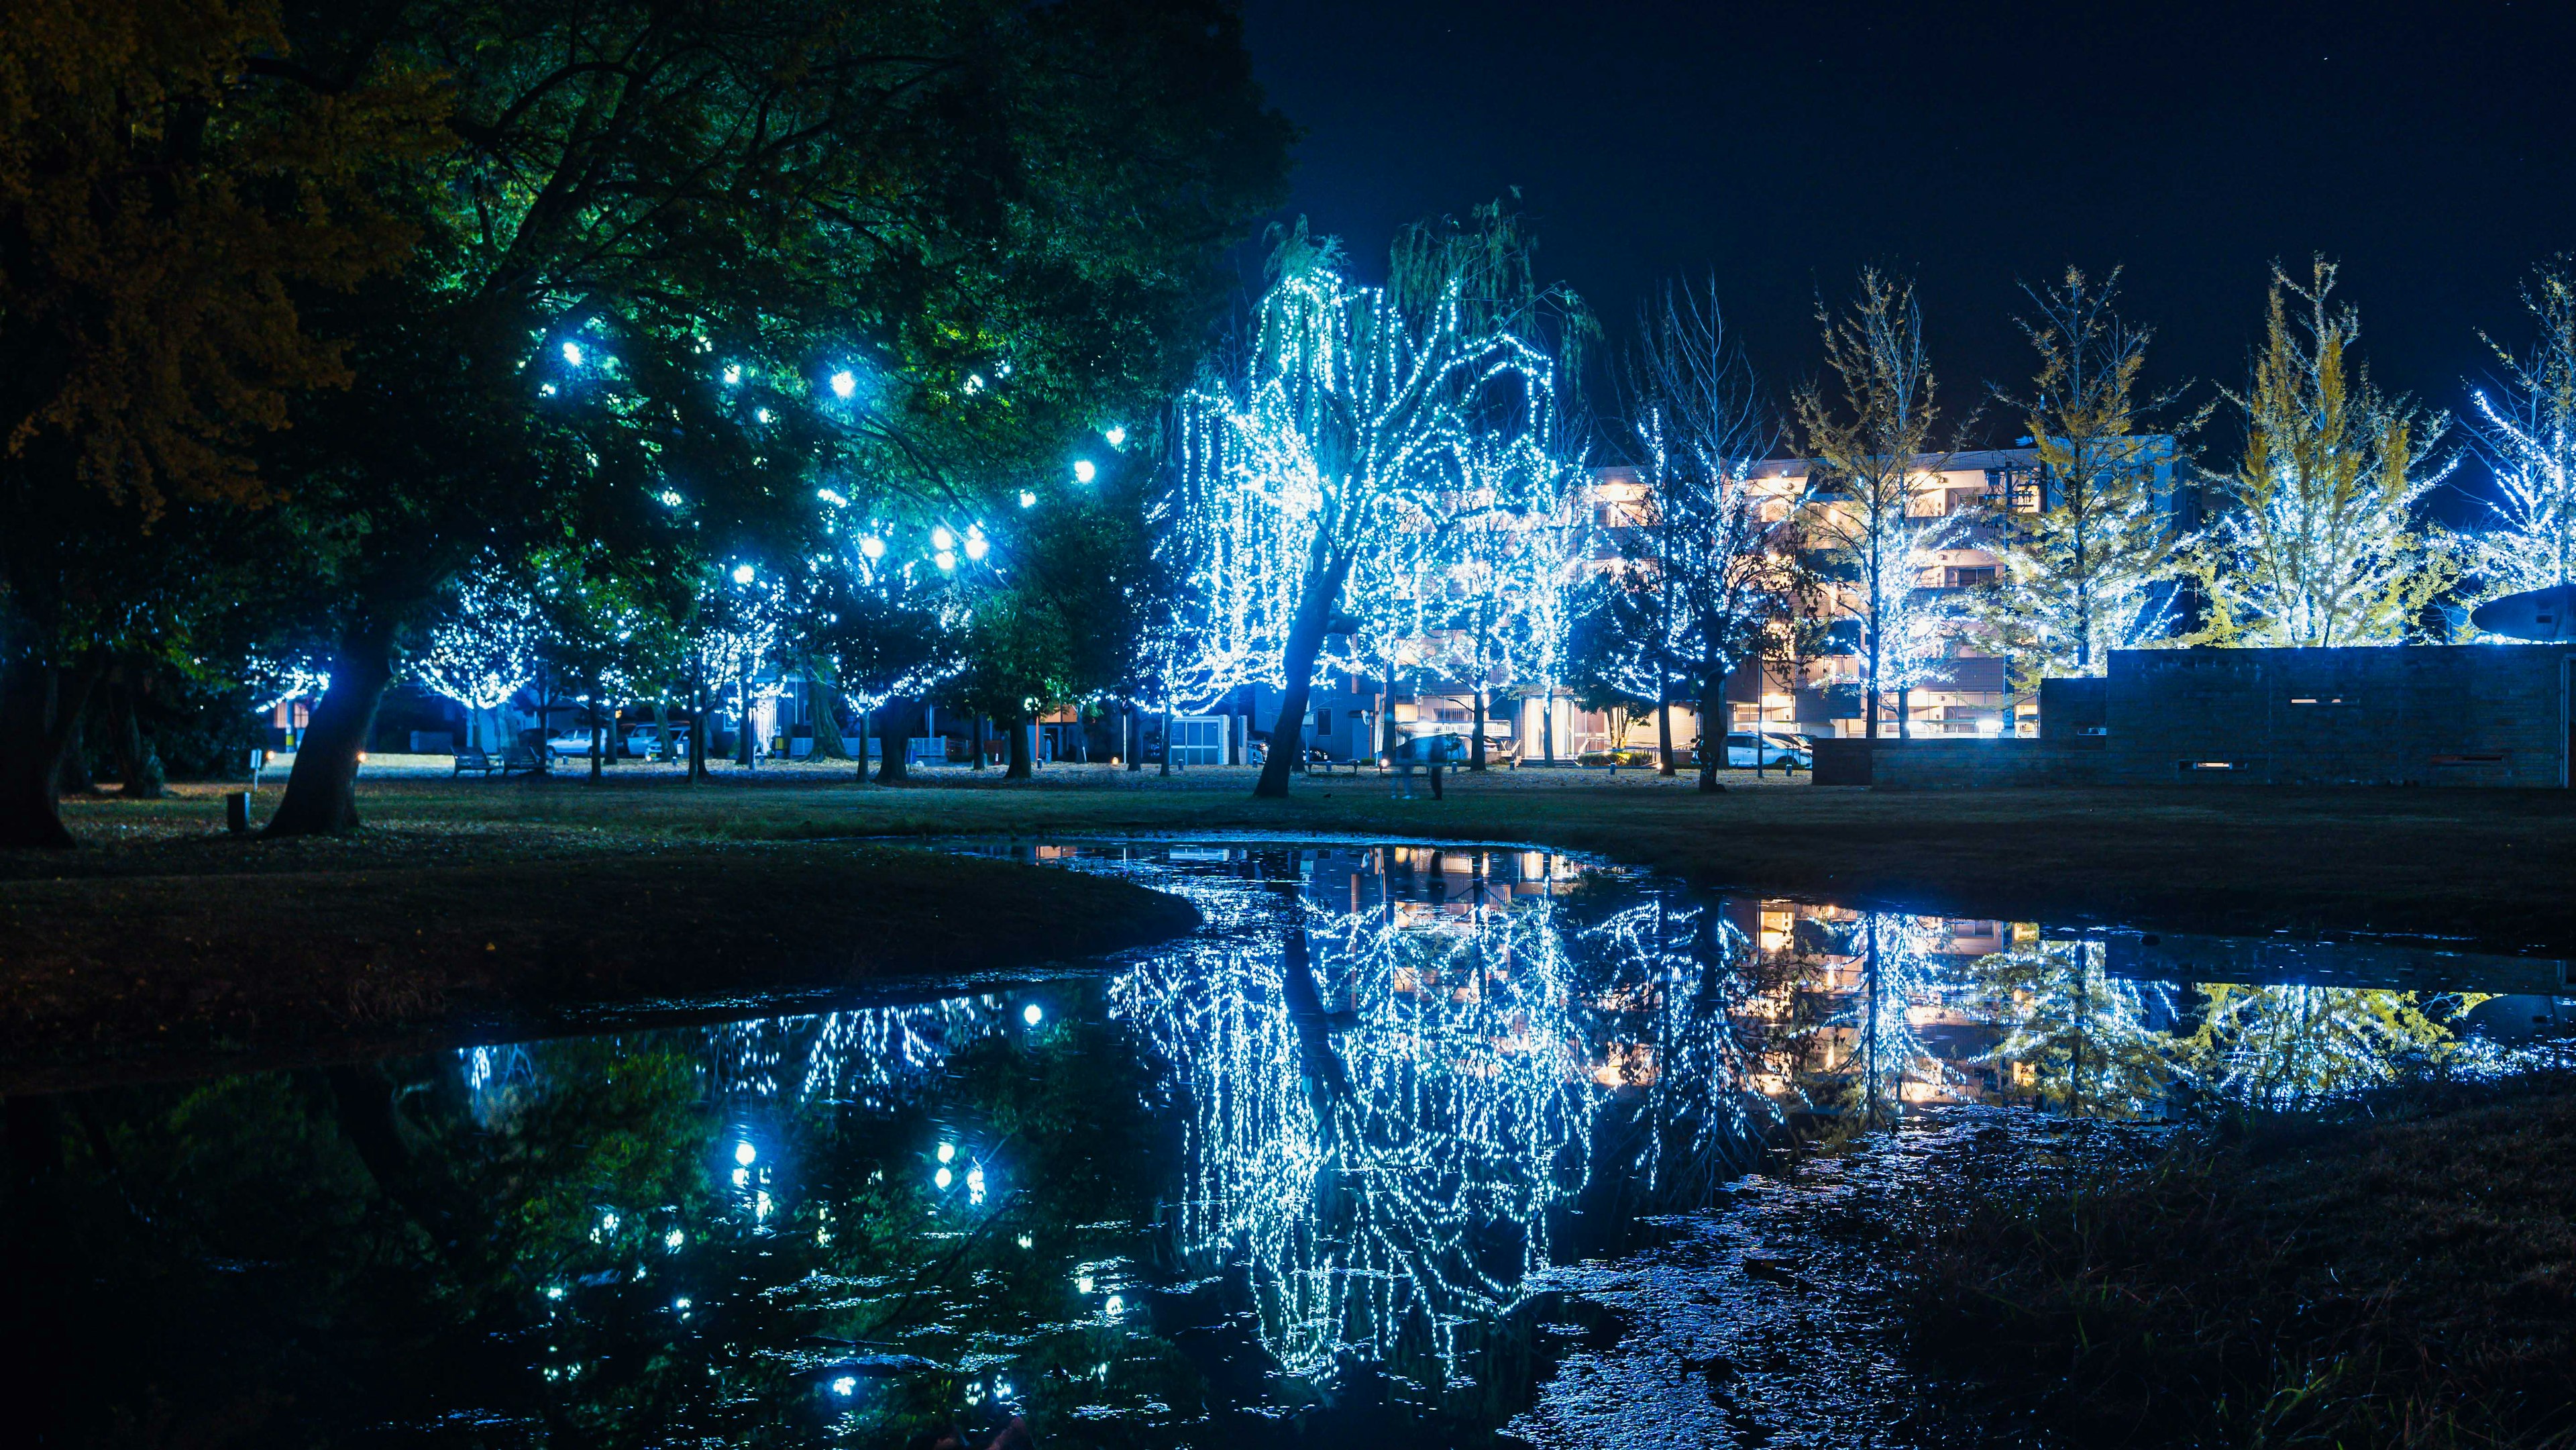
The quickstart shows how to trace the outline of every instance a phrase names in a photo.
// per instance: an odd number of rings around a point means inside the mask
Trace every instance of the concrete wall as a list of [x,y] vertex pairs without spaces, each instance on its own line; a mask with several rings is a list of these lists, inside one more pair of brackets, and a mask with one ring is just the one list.
[[2477,645],[2285,649],[2210,649],[2114,652],[2109,661],[2105,715],[2107,779],[2121,784],[2206,783],[2564,786],[2570,742],[2566,647]]
[[[2099,736],[2073,741],[2018,738],[1921,738],[1899,741],[1882,738],[1869,761],[1870,784],[1889,789],[1978,788],[2097,785],[2107,781],[2105,740]],[[1817,783],[1824,784],[1823,743],[1819,742]]]

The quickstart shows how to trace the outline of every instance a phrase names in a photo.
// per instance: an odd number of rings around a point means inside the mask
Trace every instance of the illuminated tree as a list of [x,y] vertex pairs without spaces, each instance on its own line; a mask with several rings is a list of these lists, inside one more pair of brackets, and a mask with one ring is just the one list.
[[317,10],[300,47],[317,77],[382,55],[433,57],[454,100],[457,152],[393,184],[426,231],[414,268],[334,311],[360,375],[384,381],[298,420],[289,452],[325,512],[366,522],[357,556],[317,581],[344,655],[271,831],[344,830],[356,821],[349,774],[381,680],[442,587],[484,547],[531,553],[567,536],[664,559],[666,578],[750,558],[781,574],[812,554],[810,497],[827,487],[911,533],[950,515],[995,515],[1016,491],[1062,487],[1068,445],[1107,418],[1141,413],[1187,376],[1225,245],[1275,199],[1285,162],[1285,123],[1261,108],[1232,7],[1208,0],[1033,10],[992,0],[827,7],[810,13],[739,0],[684,7],[418,0],[383,13]]
[[2140,433],[2141,416],[2168,399],[2138,397],[2138,377],[2152,332],[2129,324],[2116,312],[2118,269],[2097,285],[2070,267],[2060,288],[2026,290],[2038,314],[2020,323],[2041,359],[2028,396],[2001,400],[2022,417],[2041,462],[2032,507],[2003,499],[1993,520],[2001,535],[1998,577],[1974,604],[1978,619],[2015,665],[2019,687],[2029,691],[2041,677],[2101,674],[2109,652],[2161,639],[2180,623],[2177,604],[2182,534],[2173,517],[2176,460],[2169,438]]
[[2236,472],[2217,484],[2232,506],[2207,529],[2187,556],[2186,569],[2199,586],[2207,612],[2195,643],[2314,647],[2400,642],[2458,575],[2457,557],[2415,519],[2416,506],[2448,470],[2430,466],[2426,455],[2447,427],[2447,418],[2380,393],[2347,356],[2360,328],[2354,310],[2329,306],[2337,268],[2319,256],[2304,287],[2276,267],[2270,291],[2266,341],[2246,392],[2226,394],[2243,416],[2247,443]]
[[497,737],[486,740],[480,732],[485,716],[502,708],[536,677],[546,633],[545,621],[527,588],[492,560],[458,583],[449,614],[433,626],[423,647],[408,664],[414,680],[468,710],[468,745],[498,749],[510,743]]
[[1495,250],[1446,244],[1418,230],[1399,244],[1397,287],[1376,289],[1348,281],[1336,246],[1311,240],[1301,227],[1275,249],[1247,357],[1232,375],[1201,385],[1189,405],[1202,413],[1207,444],[1189,457],[1213,493],[1225,478],[1277,515],[1277,557],[1295,560],[1298,598],[1278,648],[1284,739],[1275,740],[1255,793],[1282,796],[1299,754],[1311,683],[1356,563],[1413,515],[1430,515],[1429,496],[1455,484],[1453,464],[1478,424],[1503,430],[1543,427],[1555,381],[1551,362],[1472,300],[1494,296],[1500,275],[1526,258],[1507,217],[1479,214]]
[[1931,456],[1937,419],[1936,390],[1913,288],[1865,268],[1853,306],[1839,320],[1821,311],[1828,380],[1803,387],[1793,397],[1799,433],[1816,469],[1803,527],[1840,614],[1857,622],[1865,736],[1877,738],[1885,693],[1938,677],[1941,648],[1949,633],[1944,608],[1922,591],[1940,550],[1953,546],[1962,529],[1937,487],[1942,460]]
[[2488,339],[2504,371],[2494,394],[2476,389],[2470,431],[2496,482],[2498,497],[2486,501],[2487,527],[2462,533],[2463,567],[2476,586],[2470,602],[2576,581],[2576,281],[2567,258],[2546,265],[2524,289],[2524,304],[2539,324],[2537,340],[2520,354]]
[[2452,1027],[2425,1012],[2427,1003],[2414,992],[2296,985],[2273,986],[2214,984],[2202,987],[2207,999],[2199,1028],[2180,1047],[2190,1070],[2205,1089],[2225,1097],[2276,1108],[2295,1108],[2396,1080],[2406,1072],[2438,1063],[2460,1046]]
[[1777,652],[1810,587],[1799,557],[1796,511],[1803,500],[1776,487],[1758,488],[1752,475],[1773,442],[1748,366],[1725,332],[1712,282],[1704,289],[1670,288],[1643,315],[1628,387],[1631,431],[1645,489],[1631,588],[1656,594],[1665,636],[1656,646],[1688,685],[1700,716],[1699,790],[1715,792],[1731,721],[1725,686],[1736,669]]

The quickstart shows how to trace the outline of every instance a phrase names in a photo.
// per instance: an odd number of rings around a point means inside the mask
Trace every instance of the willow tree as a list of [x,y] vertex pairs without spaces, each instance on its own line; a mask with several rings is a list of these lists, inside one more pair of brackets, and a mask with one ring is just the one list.
[[1947,456],[1935,456],[1936,387],[1912,285],[1864,268],[1855,301],[1841,318],[1818,310],[1826,348],[1826,375],[1793,395],[1798,432],[1814,469],[1805,521],[1809,545],[1819,556],[1831,591],[1846,616],[1858,620],[1866,737],[1877,738],[1884,690],[1907,688],[1932,676],[1945,625],[1920,587],[1939,550],[1952,546],[1962,529],[1946,511],[1937,479]]
[[2495,390],[2475,390],[2470,434],[2496,481],[2497,497],[2487,501],[2487,527],[2462,534],[2463,566],[2476,583],[2474,601],[2576,581],[2576,269],[2576,259],[2561,257],[2543,267],[2523,292],[2524,304],[2538,324],[2538,335],[2527,349],[2516,353],[2488,338],[2503,371]]
[[2416,518],[2416,505],[2447,470],[2429,465],[2429,451],[2447,427],[2447,418],[2378,391],[2349,355],[2360,328],[2356,312],[2329,304],[2337,268],[2319,256],[2304,287],[2276,265],[2269,294],[2266,338],[2245,391],[2225,394],[2243,417],[2247,443],[2235,473],[2216,480],[2230,507],[2198,540],[2185,565],[2201,591],[2207,613],[2192,642],[2287,647],[2398,643],[2458,575],[2456,556]]
[[1999,400],[2022,417],[2041,463],[2034,508],[2008,503],[1998,520],[2000,573],[1976,610],[2011,659],[2024,689],[2043,676],[2100,674],[2110,651],[2163,637],[2175,626],[2182,532],[2173,513],[2175,456],[2172,435],[2139,431],[2146,416],[2172,399],[2140,395],[2139,378],[2152,332],[2123,320],[2116,308],[2119,274],[2116,267],[2098,285],[2071,267],[2058,288],[2025,290],[2037,314],[2019,322],[2040,360],[2028,393]]
[[1526,258],[1508,218],[1486,212],[1491,249],[1425,242],[1417,230],[1398,243],[1396,287],[1370,287],[1348,279],[1337,244],[1310,239],[1302,228],[1284,238],[1270,261],[1252,343],[1236,374],[1203,384],[1191,401],[1223,442],[1199,455],[1196,467],[1214,470],[1273,510],[1297,570],[1298,598],[1281,644],[1279,725],[1255,795],[1282,797],[1299,756],[1312,679],[1356,562],[1411,517],[1433,516],[1435,497],[1456,482],[1455,463],[1479,427],[1543,426],[1556,383],[1550,358],[1512,330],[1491,304],[1500,272]]
[[1704,288],[1669,288],[1644,313],[1629,372],[1630,425],[1645,487],[1643,527],[1636,532],[1645,569],[1637,587],[1655,591],[1669,601],[1666,652],[1691,689],[1701,720],[1698,789],[1714,793],[1729,731],[1726,685],[1733,672],[1775,650],[1808,591],[1806,572],[1798,560],[1795,494],[1755,483],[1755,467],[1770,451],[1774,436],[1749,367],[1725,330],[1712,282]]

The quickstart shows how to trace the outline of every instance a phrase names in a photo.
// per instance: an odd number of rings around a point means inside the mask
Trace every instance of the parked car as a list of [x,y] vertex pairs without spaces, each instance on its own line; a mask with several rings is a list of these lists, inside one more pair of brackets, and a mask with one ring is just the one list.
[[1778,766],[1812,770],[1812,750],[1806,737],[1766,732],[1742,732],[1731,734],[1726,738],[1727,752],[1726,764],[1731,767]]
[[586,759],[591,755],[593,746],[590,730],[566,730],[551,737],[545,742],[547,753],[555,759],[573,758]]

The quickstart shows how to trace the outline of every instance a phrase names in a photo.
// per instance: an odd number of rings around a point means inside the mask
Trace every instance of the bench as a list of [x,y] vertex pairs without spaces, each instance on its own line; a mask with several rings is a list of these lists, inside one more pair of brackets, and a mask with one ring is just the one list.
[[501,770],[502,764],[480,749],[470,748],[454,752],[454,774],[458,776],[470,772],[485,776]]
[[548,765],[544,757],[538,750],[523,745],[511,747],[501,759],[499,770],[505,778],[513,774],[526,773],[547,773]]

